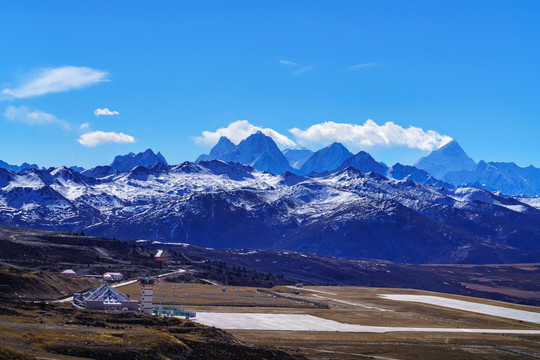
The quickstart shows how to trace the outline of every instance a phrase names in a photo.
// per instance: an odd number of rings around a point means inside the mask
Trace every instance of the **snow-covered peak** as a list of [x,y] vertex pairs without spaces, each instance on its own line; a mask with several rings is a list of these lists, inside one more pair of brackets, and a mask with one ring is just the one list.
[[348,167],[352,167],[362,172],[368,173],[372,171],[383,175],[387,172],[387,167],[376,161],[371,156],[371,155],[364,151],[360,151],[360,152],[346,159],[341,165],[338,170],[346,169]]
[[227,137],[221,137],[219,141],[211,151],[209,155],[203,154],[197,160],[197,162],[215,160],[221,160],[229,162],[238,162],[252,167],[261,171],[267,171],[276,174],[280,174],[284,172],[293,170],[285,157],[279,149],[272,138],[263,134],[260,130],[241,141],[236,147]]
[[353,155],[347,148],[340,143],[334,142],[334,143],[314,153],[304,164],[300,169],[300,173],[307,175],[314,173],[320,173],[326,171],[334,171],[348,158]]
[[67,182],[72,182],[80,184],[86,184],[85,177],[78,172],[70,168],[63,166],[56,168],[49,173],[52,175],[56,181],[64,183]]
[[211,150],[209,154],[203,154],[198,157],[196,162],[204,161],[217,160],[217,159],[222,160],[228,160],[233,152],[236,148],[236,145],[226,137],[222,136],[217,143]]
[[418,168],[426,171],[438,179],[442,179],[445,174],[451,171],[471,170],[477,165],[465,152],[455,139],[450,142],[438,149],[433,151],[428,155],[418,160],[414,166]]
[[265,135],[259,131],[240,142],[239,144],[232,154],[230,161],[237,162],[251,166],[257,170],[266,171],[276,174],[280,174],[286,171],[291,171],[292,169],[288,162],[271,137]]

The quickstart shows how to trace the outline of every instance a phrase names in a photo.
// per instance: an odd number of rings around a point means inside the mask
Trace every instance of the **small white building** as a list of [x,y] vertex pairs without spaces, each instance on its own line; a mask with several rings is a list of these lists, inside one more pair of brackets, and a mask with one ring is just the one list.
[[103,274],[103,280],[105,281],[112,282],[119,281],[123,280],[124,277],[122,273],[114,272],[108,272]]

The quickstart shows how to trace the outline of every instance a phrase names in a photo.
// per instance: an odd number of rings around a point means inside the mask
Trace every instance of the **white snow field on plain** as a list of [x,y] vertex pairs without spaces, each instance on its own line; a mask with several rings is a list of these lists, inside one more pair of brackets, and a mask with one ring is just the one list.
[[391,294],[381,294],[380,297],[393,300],[401,301],[416,302],[461,310],[495,316],[507,318],[540,324],[540,313],[533,312],[498,306],[489,305],[478,303],[460,300],[441,297],[425,295],[413,295]]
[[205,312],[197,312],[197,316],[192,320],[205,325],[230,330],[271,330],[294,331],[310,331],[375,333],[398,332],[436,332],[469,333],[492,333],[519,334],[540,335],[540,330],[520,330],[498,329],[475,329],[453,328],[433,328],[399,327],[367,326],[343,323],[310,315],[302,314],[274,314],[252,313],[227,313]]

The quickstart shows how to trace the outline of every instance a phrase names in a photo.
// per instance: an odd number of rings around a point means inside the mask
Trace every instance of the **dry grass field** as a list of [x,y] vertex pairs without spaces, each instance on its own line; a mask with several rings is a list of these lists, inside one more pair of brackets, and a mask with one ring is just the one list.
[[[269,294],[250,287],[225,287],[214,285],[171,283],[164,282],[160,285],[155,285],[154,302],[182,307],[186,310],[200,312],[282,314],[305,314],[342,323],[375,326],[477,329],[503,329],[540,330],[540,325],[533,323],[426,304],[398,301],[380,298],[380,294],[403,294],[432,295],[533,312],[540,312],[540,308],[504,303],[490,300],[404,289],[353,287],[312,287],[298,288],[281,286],[273,288]],[[359,359],[363,358],[396,359],[519,359],[536,355],[540,357],[540,335],[509,334],[412,332],[364,333],[309,331],[296,331],[240,330],[236,329],[228,331],[247,344],[277,346],[291,353],[298,353],[312,359]],[[136,300],[139,295],[139,288],[136,283],[120,289]]]
[[75,309],[66,304],[33,303],[13,301],[0,301],[0,360],[58,359],[63,360],[88,359],[119,360],[216,359],[289,359],[300,358],[275,349],[270,349],[260,346],[246,346],[227,333],[220,330],[181,319],[153,316],[137,313],[110,313]]

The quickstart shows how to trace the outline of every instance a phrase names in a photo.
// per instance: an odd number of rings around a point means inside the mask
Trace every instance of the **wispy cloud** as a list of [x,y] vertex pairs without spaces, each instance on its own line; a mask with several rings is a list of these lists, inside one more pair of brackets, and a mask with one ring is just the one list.
[[281,59],[279,62],[289,68],[293,68],[291,67],[298,68],[292,73],[296,76],[300,75],[304,73],[313,71],[313,67],[311,65],[303,66],[302,66],[298,63],[287,60]]
[[82,123],[79,127],[80,130],[85,130],[89,128],[90,127],[90,123],[88,122],[84,123]]
[[229,138],[233,143],[237,144],[244,139],[253,134],[259,131],[272,138],[278,145],[289,146],[295,146],[295,143],[285,135],[281,134],[274,130],[269,128],[264,128],[253,125],[246,120],[237,120],[237,121],[230,123],[227,127],[218,129],[215,131],[204,131],[201,136],[194,137],[194,142],[200,145],[211,146],[215,145],[222,136]]
[[50,93],[54,93],[63,92],[84,87],[103,81],[107,81],[107,72],[97,70],[86,67],[65,66],[56,68],[37,69],[23,76],[23,81],[16,87],[10,89],[6,88],[2,92],[4,98],[25,98],[44,95]]
[[298,76],[304,73],[313,71],[313,67],[309,65],[308,66],[304,66],[294,72],[294,75]]
[[100,116],[104,115],[108,116],[115,115],[119,115],[119,112],[117,111],[112,111],[107,108],[99,109],[99,108],[95,110],[94,113],[95,116]]
[[433,150],[438,148],[451,141],[451,137],[440,134],[433,130],[424,130],[420,128],[411,126],[406,129],[390,121],[380,126],[369,118],[363,125],[331,122],[331,121],[313,125],[305,130],[294,128],[289,130],[296,138],[299,143],[306,145],[311,143],[324,144],[328,144],[334,142],[340,142],[357,148],[361,147],[384,146],[388,147],[399,146],[405,146],[411,148],[423,150]]
[[299,64],[294,62],[282,59],[278,61],[281,62],[279,63],[286,65],[294,66],[298,66]]
[[358,64],[351,66],[346,69],[350,70],[357,70],[370,67],[380,66],[382,64],[378,63],[362,63]]
[[82,134],[78,140],[80,144],[86,147],[95,147],[98,145],[108,143],[135,143],[135,137],[123,133],[96,131],[87,133]]
[[24,123],[30,125],[42,125],[53,124],[61,126],[65,129],[69,129],[70,127],[69,123],[56,117],[55,115],[38,110],[39,109],[32,110],[24,106],[14,107],[16,106],[8,106],[4,114],[7,120]]

